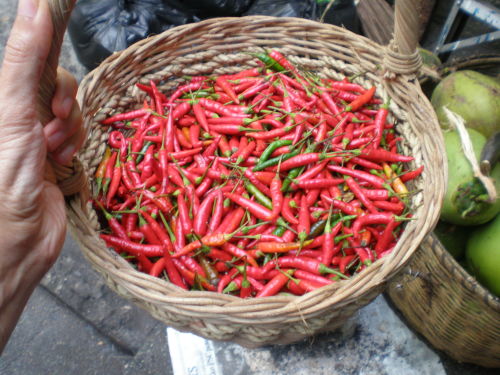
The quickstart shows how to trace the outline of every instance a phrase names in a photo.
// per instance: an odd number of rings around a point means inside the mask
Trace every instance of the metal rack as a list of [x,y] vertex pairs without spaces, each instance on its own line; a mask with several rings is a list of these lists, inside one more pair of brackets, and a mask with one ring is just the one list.
[[[448,53],[459,49],[497,40],[500,40],[500,10],[494,6],[483,1],[473,0],[456,0],[453,5],[450,11],[446,21],[442,29],[437,43],[434,49],[434,53],[439,54]],[[479,20],[495,29],[495,31],[457,41],[445,43],[455,23],[459,10]]]

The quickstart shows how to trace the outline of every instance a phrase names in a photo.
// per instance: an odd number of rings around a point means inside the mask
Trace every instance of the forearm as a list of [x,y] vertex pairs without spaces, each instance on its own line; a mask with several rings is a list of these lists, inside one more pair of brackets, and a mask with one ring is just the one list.
[[0,283],[0,353],[2,353],[27,303],[33,291],[38,282],[34,282],[30,285],[24,285],[16,290],[10,297],[4,296],[5,287],[5,283]]

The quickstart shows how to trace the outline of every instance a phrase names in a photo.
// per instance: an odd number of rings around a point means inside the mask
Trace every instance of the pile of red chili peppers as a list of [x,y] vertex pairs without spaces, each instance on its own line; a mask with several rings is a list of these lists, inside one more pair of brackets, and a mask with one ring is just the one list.
[[298,70],[278,51],[255,54],[261,66],[229,75],[191,77],[168,96],[158,90],[154,82],[149,85],[136,84],[147,95],[142,108],[108,117],[101,124],[114,127],[109,135],[108,147],[95,175],[95,205],[105,221],[101,238],[142,272],[168,280],[181,288],[229,293],[243,298],[270,296],[281,292],[299,295],[352,276],[392,250],[403,228],[402,223],[411,218],[407,201],[410,194],[404,183],[419,176],[423,167],[410,171],[406,164],[414,159],[398,152],[399,138],[388,120],[389,106],[375,97],[375,86],[367,89],[346,79],[339,81],[321,78]]

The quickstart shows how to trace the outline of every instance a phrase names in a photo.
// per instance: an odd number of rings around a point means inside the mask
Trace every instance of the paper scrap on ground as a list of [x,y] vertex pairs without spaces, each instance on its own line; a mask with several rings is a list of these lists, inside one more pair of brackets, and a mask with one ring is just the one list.
[[206,340],[190,333],[182,333],[172,328],[167,329],[169,347],[174,375],[355,375],[442,375],[446,374],[438,356],[413,334],[389,307],[381,295],[373,302],[361,310],[345,324],[342,330],[332,333],[325,333],[292,345],[276,346],[267,346],[256,349],[247,349],[236,344]]

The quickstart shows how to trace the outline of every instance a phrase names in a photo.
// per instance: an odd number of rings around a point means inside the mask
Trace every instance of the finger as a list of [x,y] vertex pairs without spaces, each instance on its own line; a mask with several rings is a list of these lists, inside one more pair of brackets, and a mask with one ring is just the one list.
[[0,74],[0,93],[3,99],[9,102],[20,101],[33,102],[36,98],[40,78],[50,48],[53,30],[49,8],[46,0],[19,0],[18,13],[5,48],[3,65]]
[[59,163],[63,165],[67,165],[71,163],[72,158],[75,154],[81,147],[85,139],[85,132],[82,126],[78,126],[76,132],[68,139],[64,142],[54,151],[51,154],[54,160]]
[[76,92],[77,94],[78,85],[76,80],[73,75],[63,68],[59,66],[57,72],[56,87],[54,97],[52,101],[52,110],[55,116],[63,120],[68,118],[75,102]]
[[43,129],[45,137],[47,141],[47,149],[49,152],[53,152],[74,135],[78,131],[82,124],[82,119],[80,109],[78,104],[75,100],[68,116],[65,120],[58,117],[49,122]]

